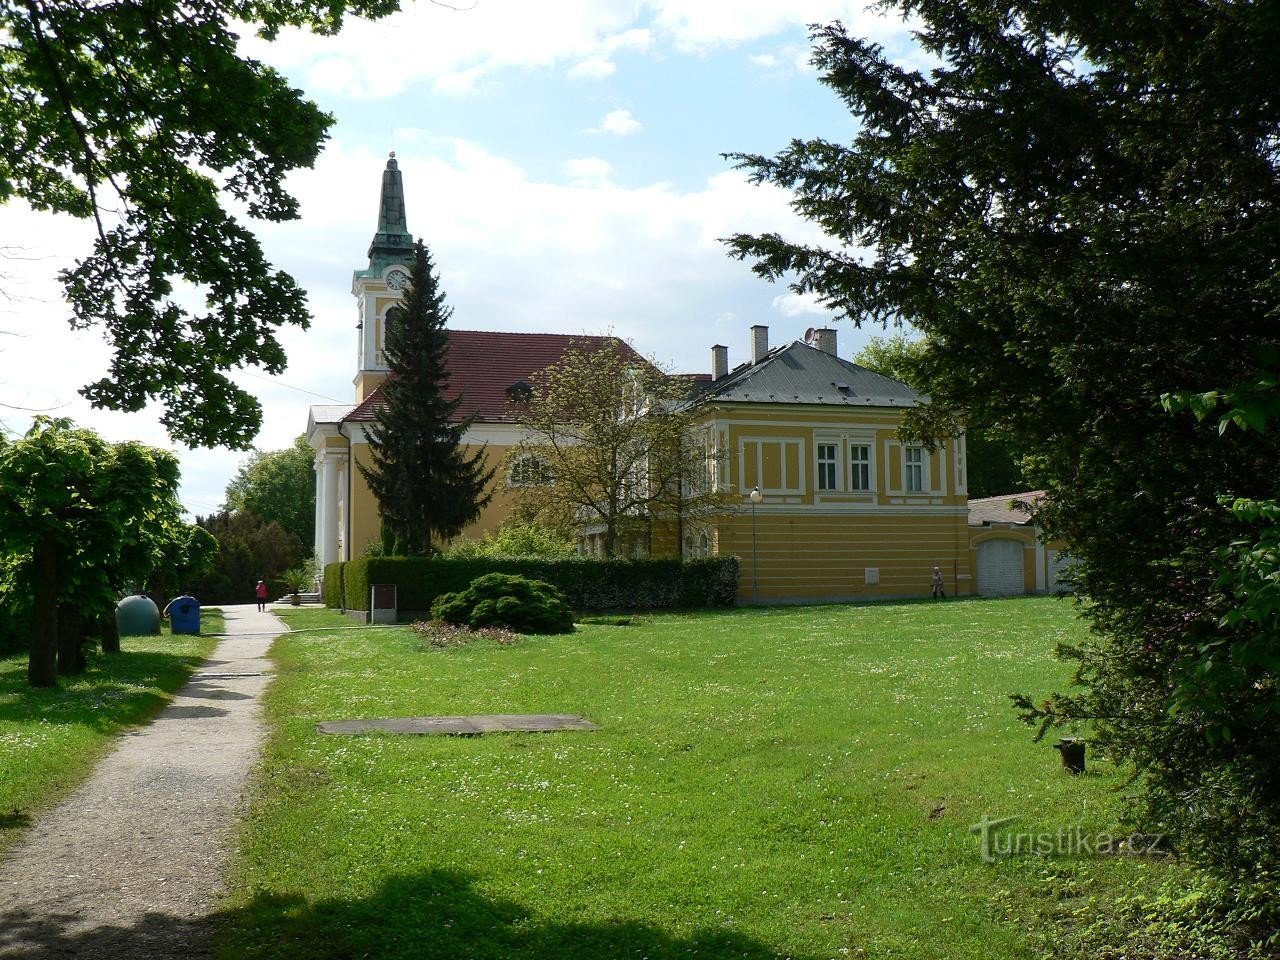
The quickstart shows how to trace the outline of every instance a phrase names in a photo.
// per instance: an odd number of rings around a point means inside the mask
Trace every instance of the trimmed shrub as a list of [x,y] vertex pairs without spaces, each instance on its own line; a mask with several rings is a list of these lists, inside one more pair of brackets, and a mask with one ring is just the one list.
[[561,592],[550,584],[516,575],[493,573],[477,578],[463,591],[441,595],[431,607],[432,619],[476,628],[504,627],[521,632],[545,634],[573,632],[573,615]]
[[343,581],[345,562],[335,562],[325,565],[323,573],[322,596],[324,604],[328,607],[339,608],[344,607],[343,598]]
[[440,594],[464,590],[473,580],[490,573],[506,573],[548,583],[559,589],[572,609],[582,611],[733,607],[738,593],[739,563],[737,557],[719,557],[689,561],[574,558],[492,557],[453,558],[366,557],[341,564],[341,573],[332,572],[339,564],[330,564],[326,571],[325,604],[363,611],[369,609],[371,584],[395,584],[401,611],[427,611]]

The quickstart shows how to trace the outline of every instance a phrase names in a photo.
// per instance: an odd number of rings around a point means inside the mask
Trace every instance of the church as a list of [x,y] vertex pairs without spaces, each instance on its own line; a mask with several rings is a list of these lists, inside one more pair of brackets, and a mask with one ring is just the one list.
[[[681,540],[653,538],[667,555],[686,557],[733,554],[741,559],[740,601],[751,602],[830,601],[929,595],[934,567],[941,572],[948,595],[1021,593],[1054,589],[1064,556],[1040,542],[1030,514],[986,503],[973,515],[967,497],[964,435],[925,445],[902,441],[896,434],[904,412],[924,400],[910,387],[839,358],[835,329],[810,330],[805,338],[770,346],[768,326],[756,325],[748,331],[750,360],[729,370],[727,346],[711,345],[709,372],[692,376],[694,405],[716,475],[708,479],[741,497],[741,507],[709,519]],[[382,350],[388,320],[393,321],[408,277],[414,242],[407,226],[402,177],[393,153],[383,172],[377,227],[368,251],[368,266],[353,273],[352,292],[357,304],[357,345],[353,403],[314,406],[310,410],[306,436],[316,454],[316,557],[323,563],[357,558],[380,539],[379,507],[359,467],[371,463],[368,435],[388,372]],[[615,338],[450,329],[448,362],[449,394],[461,398],[457,416],[473,419],[463,442],[482,445],[495,472],[493,498],[465,538],[493,530],[510,514],[515,498],[513,477],[502,466],[522,435],[510,412],[510,391],[560,359],[570,343]],[[594,545],[587,530],[581,544],[588,553]]]

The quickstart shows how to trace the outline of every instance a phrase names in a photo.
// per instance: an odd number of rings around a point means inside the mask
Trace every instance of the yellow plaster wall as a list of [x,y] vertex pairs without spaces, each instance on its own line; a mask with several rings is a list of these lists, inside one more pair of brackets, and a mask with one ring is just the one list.
[[[739,451],[754,438],[799,441],[798,454],[804,466],[804,489],[800,492],[766,493],[765,503],[756,509],[756,545],[753,549],[751,512],[748,507],[713,524],[718,553],[738,555],[742,560],[741,601],[750,602],[753,595],[753,557],[758,568],[758,590],[761,601],[926,595],[930,592],[932,567],[940,566],[950,594],[970,594],[974,588],[965,495],[954,490],[954,444],[947,444],[945,461],[936,451],[930,457],[930,491],[918,495],[899,492],[903,456],[895,434],[902,411],[894,409],[812,408],[762,405],[746,411],[719,410],[717,427],[723,441],[729,488],[739,494],[762,480],[761,487],[776,487],[781,471],[782,452],[764,458],[762,476],[757,476],[749,447],[740,463]],[[876,490],[871,494],[848,490],[848,463],[841,463],[841,492],[817,491],[815,443],[844,436],[841,456],[847,459],[847,443],[873,443]],[[796,447],[783,447],[789,480],[795,463]],[[866,583],[866,568],[878,570],[879,583]]]
[[[964,516],[868,514],[772,514],[758,507],[755,525],[758,554],[754,553],[750,511],[717,523],[716,540],[720,554],[735,554],[742,560],[739,600],[751,603],[753,592],[753,557],[758,557],[759,597],[762,601],[926,595],[930,592],[932,567],[941,567],[948,594],[963,595],[973,592],[971,559]],[[879,584],[869,586],[864,578],[867,567],[879,570]]]
[[[462,538],[478,539],[486,532],[493,532],[510,513],[515,501],[515,492],[507,486],[507,476],[503,464],[510,447],[486,445],[486,463],[497,468],[491,486],[494,496],[477,521],[463,531]],[[352,502],[351,529],[352,547],[348,557],[355,558],[361,556],[370,543],[380,542],[381,524],[377,501],[358,467],[352,474]],[[356,462],[367,467],[372,463],[369,445],[357,442],[354,446]]]

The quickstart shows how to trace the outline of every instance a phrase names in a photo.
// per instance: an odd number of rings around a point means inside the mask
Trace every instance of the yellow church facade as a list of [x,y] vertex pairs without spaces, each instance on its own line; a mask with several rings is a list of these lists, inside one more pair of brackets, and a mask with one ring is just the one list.
[[[693,376],[693,404],[718,487],[739,504],[676,533],[655,523],[642,549],[654,556],[736,555],[741,561],[740,601],[748,603],[928,596],[936,567],[948,596],[1009,591],[1015,582],[1030,592],[1056,584],[1032,522],[973,524],[967,492],[964,436],[928,445],[907,443],[897,436],[903,414],[923,399],[907,386],[838,358],[836,331],[823,329],[771,348],[768,327],[747,330],[751,359],[730,371],[726,346],[711,347],[711,373]],[[383,174],[378,227],[369,250],[369,266],[352,276],[358,317],[353,404],[312,406],[306,434],[316,454],[316,557],[323,563],[357,558],[381,539],[379,507],[359,468],[370,466],[369,429],[382,398],[378,388],[389,374],[382,352],[386,328],[401,299],[412,256],[400,173],[393,157]],[[616,340],[556,334],[449,330],[449,393],[460,398],[459,417],[472,419],[463,441],[483,446],[494,473],[493,499],[463,537],[474,538],[495,529],[511,512],[517,496],[505,461],[522,436],[509,401],[535,372],[557,361],[572,342]],[[591,530],[582,531],[584,552],[599,548]]]

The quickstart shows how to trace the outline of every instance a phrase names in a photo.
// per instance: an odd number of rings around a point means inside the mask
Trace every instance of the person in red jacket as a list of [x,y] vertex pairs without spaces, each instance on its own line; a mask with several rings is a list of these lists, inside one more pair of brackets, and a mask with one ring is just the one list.
[[263,580],[259,580],[255,589],[257,600],[257,610],[264,613],[268,596],[268,588]]

